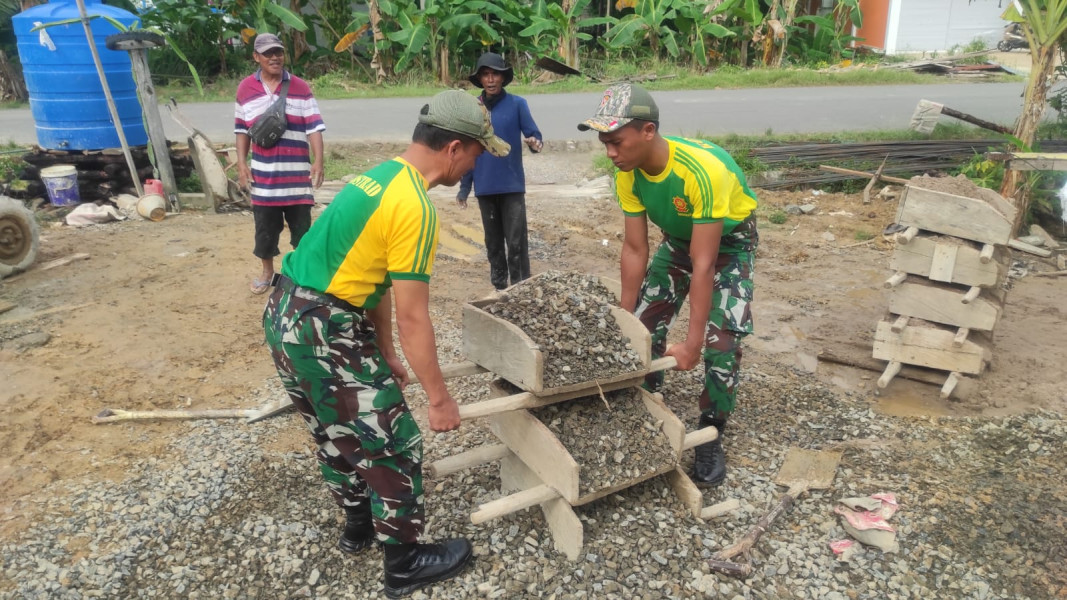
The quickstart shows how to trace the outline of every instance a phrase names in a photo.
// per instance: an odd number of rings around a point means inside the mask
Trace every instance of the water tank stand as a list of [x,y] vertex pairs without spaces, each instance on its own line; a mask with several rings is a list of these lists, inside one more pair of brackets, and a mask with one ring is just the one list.
[[161,35],[146,31],[131,31],[108,36],[104,42],[110,50],[123,50],[129,53],[134,77],[145,118],[147,131],[164,189],[164,194],[172,212],[180,212],[180,203],[177,184],[170,158],[168,146],[148,65],[146,49],[165,46],[165,39]]

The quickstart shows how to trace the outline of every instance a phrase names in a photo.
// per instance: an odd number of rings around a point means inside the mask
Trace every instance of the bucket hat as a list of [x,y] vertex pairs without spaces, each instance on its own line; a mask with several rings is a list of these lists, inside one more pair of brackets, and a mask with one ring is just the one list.
[[578,124],[578,129],[582,131],[595,130],[599,132],[612,132],[624,126],[634,120],[659,121],[659,112],[656,104],[649,92],[639,85],[628,83],[620,83],[606,89],[599,106],[594,116]]
[[488,111],[475,97],[461,90],[449,90],[436,94],[425,107],[419,117],[419,122],[473,138],[481,143],[494,157],[506,157],[510,152],[511,147],[507,142],[495,135]]
[[481,55],[478,60],[475,69],[468,79],[473,85],[479,88],[483,87],[479,79],[478,74],[483,67],[487,67],[495,71],[503,73],[503,82],[501,87],[507,86],[513,79],[513,71],[500,54],[490,52],[486,52]]

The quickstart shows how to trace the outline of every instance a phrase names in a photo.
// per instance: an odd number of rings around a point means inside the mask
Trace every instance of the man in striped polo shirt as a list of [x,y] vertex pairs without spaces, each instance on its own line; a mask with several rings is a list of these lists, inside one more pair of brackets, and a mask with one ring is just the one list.
[[[250,290],[257,295],[267,291],[274,272],[274,257],[280,253],[278,245],[284,222],[289,224],[291,246],[295,249],[311,224],[311,209],[314,204],[312,188],[321,186],[324,177],[322,132],[326,129],[308,83],[284,69],[285,56],[283,44],[275,34],[263,33],[255,38],[253,58],[260,68],[241,82],[237,88],[235,110],[235,128],[239,185],[246,189],[251,183],[251,200],[255,226],[255,242],[253,254],[261,260],[262,274],[251,282]],[[289,84],[285,102],[285,111],[288,127],[281,139],[269,149],[250,141],[249,129],[279,97],[282,85],[287,80]],[[247,159],[251,149],[251,164]]]
[[377,541],[384,544],[385,594],[395,599],[426,585],[456,576],[474,557],[467,539],[454,539],[434,544],[420,543],[425,524],[423,499],[421,434],[401,391],[410,378],[394,347],[392,331],[393,304],[402,351],[427,396],[430,429],[450,431],[460,426],[459,411],[442,378],[429,310],[429,283],[433,268],[439,227],[435,208],[426,191],[437,185],[455,185],[485,149],[497,156],[507,156],[511,147],[494,134],[488,113],[474,97],[460,90],[441,92],[423,107],[410,145],[404,153],[354,179],[340,191],[294,251],[284,257],[278,283],[265,308],[263,324],[274,363],[291,400],[307,424],[318,447],[317,458],[329,492],[346,513],[346,525],[338,546],[348,553],[360,552]]
[[[621,307],[634,312],[651,332],[654,356],[675,356],[678,370],[691,370],[702,360],[705,370],[704,388],[699,399],[699,427],[717,427],[720,438],[695,448],[693,477],[697,484],[718,485],[726,478],[726,463],[720,437],[735,406],[741,355],[741,339],[752,331],[751,307],[754,259],[758,238],[755,219],[756,197],[734,159],[724,149],[704,141],[660,135],[658,107],[649,93],[638,85],[626,83],[607,88],[596,115],[578,125],[579,130],[595,129],[616,169],[616,193],[625,217],[624,240],[621,258]],[[689,327],[684,342],[666,346],[667,333],[688,295],[690,303]],[[662,230],[663,240],[649,264],[648,219]],[[654,390],[662,384],[663,374],[659,371],[646,378],[646,385]]]

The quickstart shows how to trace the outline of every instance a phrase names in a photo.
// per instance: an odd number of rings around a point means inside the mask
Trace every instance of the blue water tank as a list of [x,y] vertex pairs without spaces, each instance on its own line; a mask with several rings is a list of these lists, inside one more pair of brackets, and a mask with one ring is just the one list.
[[[88,42],[81,22],[31,32],[34,26],[81,17],[75,0],[54,0],[46,4],[35,6],[14,16],[12,20],[40,147],[51,149],[74,150],[92,150],[120,147],[120,141],[111,117]],[[141,108],[131,70],[129,54],[125,51],[113,51],[106,48],[104,38],[119,31],[104,18],[90,19],[92,34],[129,145],[143,145],[147,143]],[[140,20],[137,16],[123,9],[102,4],[100,0],[85,0],[87,14],[108,16],[129,27]]]

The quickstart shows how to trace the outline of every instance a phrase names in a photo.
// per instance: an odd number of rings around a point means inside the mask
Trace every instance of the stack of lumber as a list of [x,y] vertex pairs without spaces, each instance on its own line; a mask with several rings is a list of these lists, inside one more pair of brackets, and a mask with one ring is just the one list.
[[[136,193],[131,173],[121,149],[108,149],[96,151],[76,151],[48,150],[36,147],[21,157],[26,164],[19,174],[19,181],[12,185],[8,195],[18,198],[48,197],[39,172],[45,168],[62,164],[76,167],[80,201],[84,202],[106,200],[121,193]],[[154,177],[154,170],[146,146],[135,146],[130,148],[137,171],[136,178],[141,181]],[[193,170],[192,159],[187,150],[171,149],[171,162],[177,178],[189,177]]]
[[1006,247],[1011,238],[1015,209],[995,192],[973,186],[965,178],[913,178],[900,198],[896,221],[907,229],[897,235],[897,245],[891,261],[892,276],[884,283],[889,290],[889,317],[879,322],[876,329],[873,357],[889,363],[877,384],[884,389],[904,365],[914,365],[947,372],[940,396],[948,399],[963,375],[979,375],[991,360],[992,334],[1002,312],[1008,255]]

